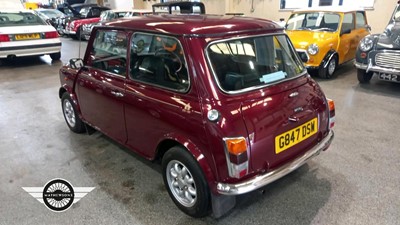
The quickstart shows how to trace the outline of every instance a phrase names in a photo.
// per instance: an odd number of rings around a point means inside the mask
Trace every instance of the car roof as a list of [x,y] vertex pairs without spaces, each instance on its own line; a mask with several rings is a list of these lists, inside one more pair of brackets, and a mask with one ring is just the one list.
[[160,15],[148,15],[140,17],[125,18],[121,18],[105,24],[108,26],[112,26],[130,29],[135,28],[133,29],[152,32],[169,34],[178,36],[182,35],[203,36],[223,36],[225,35],[259,31],[264,30],[283,30],[283,28],[273,21],[259,18],[219,15],[187,15],[181,14],[179,15],[164,14]]
[[344,13],[358,11],[366,11],[362,8],[346,7],[340,7],[324,6],[320,6],[322,7],[305,8],[301,9],[297,9],[293,11],[294,13],[303,12],[335,12]]

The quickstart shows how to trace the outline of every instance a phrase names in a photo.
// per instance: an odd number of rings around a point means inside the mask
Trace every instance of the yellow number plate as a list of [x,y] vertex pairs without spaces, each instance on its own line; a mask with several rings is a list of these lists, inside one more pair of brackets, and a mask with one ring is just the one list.
[[21,34],[15,35],[15,39],[17,40],[21,40],[36,39],[40,39],[40,34],[36,33],[32,33],[34,34]]
[[319,119],[315,118],[297,127],[279,135],[275,137],[275,150],[276,154],[277,154],[301,142],[310,137],[318,131],[318,120]]

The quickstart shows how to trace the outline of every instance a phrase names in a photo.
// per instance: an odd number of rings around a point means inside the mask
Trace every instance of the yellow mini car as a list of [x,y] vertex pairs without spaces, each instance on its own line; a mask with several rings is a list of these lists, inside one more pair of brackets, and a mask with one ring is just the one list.
[[354,59],[357,47],[360,40],[369,33],[370,28],[367,24],[366,14],[364,10],[350,10],[343,8],[320,7],[320,8],[297,10],[292,13],[286,25],[286,30],[298,53],[307,68],[317,70],[320,77],[328,79],[332,77],[338,65],[345,63]]

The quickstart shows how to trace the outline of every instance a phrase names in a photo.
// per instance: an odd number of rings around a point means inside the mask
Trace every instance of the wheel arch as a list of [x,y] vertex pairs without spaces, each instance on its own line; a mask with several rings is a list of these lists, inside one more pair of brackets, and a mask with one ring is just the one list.
[[337,66],[339,65],[339,55],[334,49],[330,49],[326,54],[322,61],[321,62],[319,67],[325,69],[328,65],[329,61],[335,56],[336,56],[336,60]]
[[215,184],[216,180],[212,169],[201,150],[190,140],[177,136],[170,136],[160,142],[157,146],[155,155],[154,160],[161,162],[162,158],[166,152],[170,149],[175,146],[179,146],[187,150],[193,157],[198,163],[206,180],[211,191],[216,193],[216,189]]
[[74,104],[77,111],[79,117],[84,121],[84,117],[83,119],[80,108],[80,105],[79,105],[75,94],[71,94],[72,88],[71,88],[66,84],[61,87],[60,86],[59,93],[59,98],[61,99],[64,94],[67,93],[68,93]]

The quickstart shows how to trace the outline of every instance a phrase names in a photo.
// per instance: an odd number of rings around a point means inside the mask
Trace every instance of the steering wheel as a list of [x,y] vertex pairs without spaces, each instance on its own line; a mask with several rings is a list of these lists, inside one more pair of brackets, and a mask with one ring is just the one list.
[[[179,65],[178,69],[174,71],[176,75],[182,68],[183,66],[183,64],[179,56],[174,52],[172,52],[162,48],[158,49],[157,49],[154,54],[155,56],[159,56],[173,61],[173,62],[177,62]],[[172,56],[172,60],[170,57],[170,56]],[[166,57],[167,55],[168,57]]]

